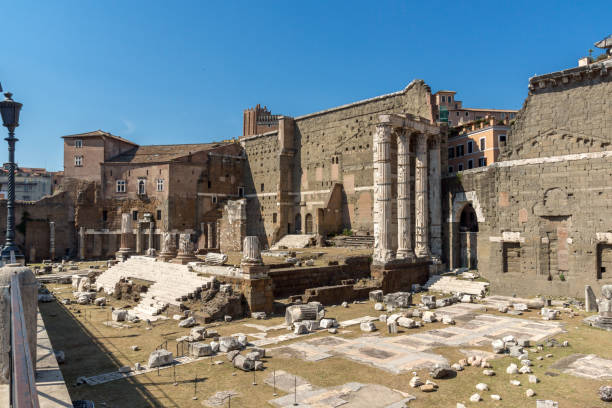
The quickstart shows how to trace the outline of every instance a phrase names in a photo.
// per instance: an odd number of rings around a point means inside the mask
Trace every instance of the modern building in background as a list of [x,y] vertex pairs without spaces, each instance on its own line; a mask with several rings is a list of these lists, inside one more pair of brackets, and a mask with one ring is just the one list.
[[[52,194],[54,190],[53,186],[54,172],[50,172],[43,168],[27,168],[17,167],[15,175],[15,199],[19,201],[37,201],[44,197]],[[0,199],[7,199],[8,195],[8,164],[4,164],[0,170]]]
[[453,173],[478,167],[483,167],[491,164],[497,161],[500,151],[506,143],[510,127],[508,119],[500,121],[496,118],[487,116],[485,118],[463,124],[455,127],[451,129],[448,139],[448,173]]
[[488,109],[472,108],[464,108],[461,101],[455,99],[456,92],[448,90],[440,90],[433,95],[434,103],[437,110],[436,116],[437,122],[447,122],[450,127],[478,120],[482,120],[487,116],[496,119],[497,121],[510,120],[514,119],[517,110]]

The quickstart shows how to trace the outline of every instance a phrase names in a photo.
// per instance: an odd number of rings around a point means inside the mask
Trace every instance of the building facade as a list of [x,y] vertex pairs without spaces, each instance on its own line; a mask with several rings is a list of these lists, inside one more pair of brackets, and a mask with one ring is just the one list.
[[505,146],[510,126],[507,119],[501,121],[487,116],[481,120],[470,122],[457,126],[450,130],[448,137],[448,147],[447,151],[448,163],[448,173],[452,173],[489,165],[497,161],[500,153],[500,149]]
[[513,120],[517,112],[516,110],[487,109],[473,108],[466,108],[462,106],[462,101],[456,100],[456,91],[442,90],[437,92],[433,96],[434,104],[436,108],[436,121],[446,121],[450,127],[457,126],[469,122],[482,120],[486,117],[493,118],[498,122],[506,120]]

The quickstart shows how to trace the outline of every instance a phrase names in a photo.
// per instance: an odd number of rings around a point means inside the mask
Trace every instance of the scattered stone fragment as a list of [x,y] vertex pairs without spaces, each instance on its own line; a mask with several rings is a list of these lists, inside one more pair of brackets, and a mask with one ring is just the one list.
[[495,371],[491,369],[485,369],[484,371],[483,369],[483,374],[487,376],[493,376],[495,375]]
[[247,336],[243,334],[237,334],[239,335],[235,335],[236,339],[240,346],[242,348],[246,347],[248,343]]
[[112,311],[111,317],[113,321],[118,321],[116,322],[124,321],[127,315],[127,311],[126,310],[118,309]]
[[415,376],[414,378],[413,376],[409,382],[409,384],[412,388],[416,388],[419,387],[424,384],[420,378],[421,377]]
[[183,315],[175,314],[174,314],[172,318],[174,320],[180,321],[184,316]]
[[233,351],[229,351],[226,355],[226,357],[231,363],[234,359],[234,358],[240,354],[240,351],[238,350],[231,350]]
[[308,330],[307,325],[301,322],[298,322],[294,324],[294,334],[299,335],[301,335],[308,334]]
[[422,320],[423,322],[432,323],[436,321],[437,319],[435,312],[427,311],[423,313]]
[[327,330],[329,331],[328,332],[331,334],[337,334],[338,332],[337,328],[331,328]]
[[142,369],[142,367],[140,363],[138,362],[136,362],[134,366],[134,370],[137,371],[143,370]]
[[494,340],[492,343],[493,352],[499,354],[504,353],[506,350],[505,344],[503,340],[501,340],[497,339],[499,340]]
[[211,349],[214,353],[219,352],[220,348],[220,343],[216,341],[213,341],[210,343]]
[[507,313],[508,311],[508,307],[503,305],[501,305],[498,307],[498,311],[501,313]]
[[500,395],[496,394],[492,394],[491,396],[490,394],[491,399],[498,401],[502,399]]
[[461,303],[472,303],[473,300],[471,295],[467,294],[466,294],[461,297]]
[[171,364],[173,360],[173,353],[163,349],[159,349],[152,352],[149,357],[147,366],[149,368],[153,368],[164,365]]
[[140,349],[138,345],[132,345],[131,348],[132,351],[138,351]]
[[527,389],[525,393],[526,396],[529,397],[533,397],[535,395],[535,391],[532,389]]
[[565,340],[567,341],[563,341],[562,346],[563,347],[568,347],[569,345],[569,341]]
[[106,305],[106,298],[104,297],[99,297],[94,300],[94,305],[98,306],[102,306]]
[[442,317],[442,323],[445,324],[450,325],[454,325],[455,323],[454,319],[450,316],[446,315]]
[[267,318],[267,314],[264,312],[253,312],[252,314],[251,312],[251,317],[256,319],[257,320],[263,320]]
[[529,375],[529,383],[533,383],[534,384],[539,382],[539,378],[538,380],[537,376],[533,375]]
[[527,374],[532,373],[531,367],[527,366],[523,366],[517,371],[522,374]]
[[368,332],[373,332],[377,330],[376,327],[373,322],[362,322],[361,324],[360,322],[360,327],[361,331]]
[[521,338],[517,340],[518,345],[522,347],[530,347],[530,340],[527,338]]
[[327,329],[339,326],[336,320],[337,319],[329,318],[324,318],[320,320],[319,325],[321,328],[326,329]]
[[558,402],[550,400],[537,400],[536,403],[536,408],[558,408]]
[[512,385],[519,386],[521,385],[520,381],[516,380],[511,380],[510,383]]
[[381,290],[374,290],[369,292],[369,300],[371,301],[378,302],[382,302],[383,300],[383,291]]
[[472,402],[477,402],[481,400],[480,394],[476,393],[471,396],[470,396],[469,400]]
[[228,315],[225,315],[224,317],[224,321],[227,322],[231,322],[232,320],[232,316]]
[[222,352],[226,352],[234,350],[238,350],[241,348],[240,345],[235,337],[230,336],[226,336],[224,337],[220,337],[219,340],[219,350]]
[[598,394],[602,401],[608,402],[612,402],[612,386],[608,386],[604,385],[599,388],[598,393]]
[[348,308],[348,302],[344,301],[345,302],[342,302],[341,306],[345,308]]
[[209,356],[213,354],[212,348],[211,348],[210,344],[204,343],[196,342],[194,343],[190,343],[189,346],[189,351],[192,357],[196,358],[205,356]]
[[531,366],[533,365],[531,361],[527,359],[522,359],[521,362],[522,366]]
[[388,316],[385,314],[381,314],[379,317],[379,321],[382,322],[386,322]]
[[454,372],[450,367],[443,365],[436,365],[430,372],[430,376],[435,379],[447,378],[447,377],[451,376]]
[[178,326],[187,328],[192,327],[196,325],[196,321],[193,317],[189,317],[179,322]]
[[377,311],[383,311],[384,309],[384,305],[381,303],[377,303],[374,305],[374,309]]
[[425,385],[422,385],[418,388],[423,392],[433,392],[438,388],[431,384],[423,384]]
[[465,405],[461,403],[457,403],[456,408],[466,408],[466,407]]
[[233,360],[233,364],[235,367],[244,371],[252,371],[255,367],[255,362],[252,360],[247,359],[246,357],[241,355],[237,355]]
[[487,384],[483,383],[479,383],[476,385],[476,389],[479,391],[487,391],[489,388]]
[[517,303],[513,305],[514,310],[517,311],[523,312],[529,310],[528,306],[525,304],[521,303]]
[[458,363],[455,363],[451,365],[451,368],[456,371],[462,371],[464,369],[462,365]]
[[518,367],[516,364],[512,363],[506,368],[506,373],[509,374],[517,374],[518,372]]
[[546,356],[544,357],[548,358],[552,358],[553,356],[553,354],[546,354]]
[[402,327],[407,328],[412,328],[416,327],[416,322],[412,319],[405,317],[399,317],[401,318],[397,319],[397,324]]

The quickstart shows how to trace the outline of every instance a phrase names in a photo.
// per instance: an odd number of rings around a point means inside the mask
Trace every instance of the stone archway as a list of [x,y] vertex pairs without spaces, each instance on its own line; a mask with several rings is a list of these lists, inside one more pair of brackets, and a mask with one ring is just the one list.
[[460,266],[463,268],[475,269],[477,266],[477,245],[478,223],[477,215],[471,203],[467,203],[463,208],[460,214],[459,219],[460,251]]
[[313,232],[313,219],[312,214],[308,213],[305,217],[305,234],[312,234]]

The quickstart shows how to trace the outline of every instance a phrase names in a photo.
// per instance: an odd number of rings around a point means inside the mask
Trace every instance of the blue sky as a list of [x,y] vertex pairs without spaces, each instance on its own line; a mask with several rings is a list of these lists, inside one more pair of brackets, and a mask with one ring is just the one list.
[[[260,103],[269,107],[274,113],[296,116],[402,89],[414,78],[424,79],[434,92],[441,89],[455,89],[466,107],[520,108],[527,93],[528,77],[575,66],[578,58],[587,54],[594,42],[611,33],[609,1],[481,1],[432,1],[424,2],[380,1],[281,2],[249,1],[35,1],[22,0],[0,2],[2,37],[0,48],[0,83],[24,105],[16,154],[19,165],[62,170],[62,135],[101,128],[142,144],[194,143],[238,137],[242,130],[242,110]],[[2,160],[6,160],[6,150],[0,149]]]

